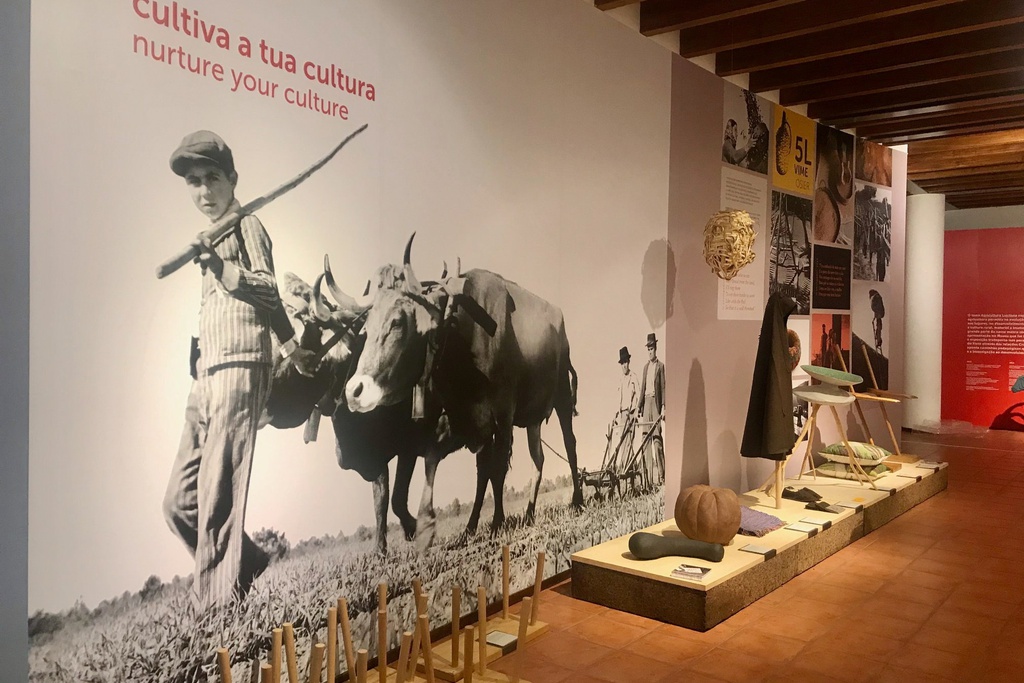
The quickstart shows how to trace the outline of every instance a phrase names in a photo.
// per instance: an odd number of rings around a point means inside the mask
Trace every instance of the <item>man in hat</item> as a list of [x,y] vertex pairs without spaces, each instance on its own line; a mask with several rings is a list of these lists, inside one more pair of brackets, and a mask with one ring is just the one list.
[[[246,215],[229,235],[216,245],[201,236],[197,260],[202,273],[198,339],[193,338],[192,365],[193,382],[188,399],[185,425],[163,503],[165,519],[195,558],[194,588],[202,606],[224,605],[245,595],[256,577],[267,567],[269,559],[244,532],[245,511],[256,433],[271,385],[272,356],[271,327],[282,337],[281,355],[295,354],[297,347],[290,324],[280,325],[281,307],[274,272],[271,240],[256,215]],[[183,178],[194,205],[211,223],[240,207],[234,193],[238,178],[231,150],[217,134],[200,130],[185,137],[169,159],[172,172]],[[307,355],[295,364],[305,375],[310,372]]]
[[644,470],[654,478],[646,483],[650,489],[664,481],[664,448],[660,420],[664,407],[665,385],[665,366],[657,357],[657,336],[652,332],[647,335],[646,347],[650,358],[642,371],[638,410],[645,428],[644,437],[653,432],[644,449]]
[[630,371],[630,364],[631,356],[626,346],[619,349],[619,362],[622,374],[618,390],[618,405],[616,415],[608,431],[609,444],[611,448],[623,451],[618,454],[621,462],[621,458],[625,457],[632,448],[632,443],[623,443],[623,432],[629,425],[629,420],[635,417],[639,393],[639,385],[635,374]]

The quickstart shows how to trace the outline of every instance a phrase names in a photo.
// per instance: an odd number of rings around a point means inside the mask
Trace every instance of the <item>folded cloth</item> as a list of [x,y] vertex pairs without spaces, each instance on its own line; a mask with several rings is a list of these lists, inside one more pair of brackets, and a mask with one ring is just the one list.
[[784,526],[784,522],[780,519],[774,516],[746,507],[741,507],[741,517],[739,533],[743,535],[760,537]]
[[805,487],[798,490],[793,487],[786,487],[781,494],[783,498],[804,502],[814,502],[821,499],[821,495],[814,491]]

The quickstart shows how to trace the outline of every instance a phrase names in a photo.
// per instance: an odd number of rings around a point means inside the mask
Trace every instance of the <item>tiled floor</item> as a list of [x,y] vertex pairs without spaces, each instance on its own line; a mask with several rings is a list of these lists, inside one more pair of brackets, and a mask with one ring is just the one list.
[[[533,683],[802,682],[1024,681],[1024,434],[993,432],[958,436],[905,435],[904,450],[950,462],[949,489],[826,560],[704,634],[572,599],[569,581],[543,592],[542,617],[553,629],[530,645],[522,678]],[[508,672],[516,666],[515,654],[494,667]]]

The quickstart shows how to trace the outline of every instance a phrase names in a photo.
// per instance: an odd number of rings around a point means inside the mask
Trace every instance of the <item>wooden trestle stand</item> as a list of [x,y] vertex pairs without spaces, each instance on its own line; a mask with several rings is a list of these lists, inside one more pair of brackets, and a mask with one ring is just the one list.
[[[547,631],[549,626],[538,619],[545,555],[539,551],[532,597],[524,598],[518,618],[514,618],[509,611],[510,570],[509,547],[504,545],[502,554],[503,588],[501,617],[488,621],[486,591],[483,586],[478,586],[476,626],[468,626],[460,633],[462,601],[460,588],[454,585],[452,596],[452,635],[436,643],[431,642],[428,608],[431,594],[423,592],[420,579],[414,579],[413,586],[416,614],[414,629],[403,633],[397,662],[388,667],[387,584],[378,585],[377,636],[377,665],[368,671],[368,652],[364,649],[354,650],[347,601],[344,597],[327,610],[327,643],[314,643],[311,647],[307,683],[333,683],[339,671],[339,655],[343,654],[350,681],[358,683],[434,683],[438,680],[451,682],[460,681],[484,683],[526,683],[521,677],[527,643]],[[272,648],[269,654],[269,663],[253,663],[254,678],[258,667],[261,683],[281,683],[282,653],[289,683],[302,683],[299,677],[294,628],[290,622],[272,630]],[[488,643],[488,635],[500,632],[514,638],[516,656],[512,673],[507,674],[489,669],[488,665],[504,656],[502,648]],[[230,654],[226,648],[217,650],[217,662],[221,683],[232,683]],[[338,649],[339,625],[342,649]]]

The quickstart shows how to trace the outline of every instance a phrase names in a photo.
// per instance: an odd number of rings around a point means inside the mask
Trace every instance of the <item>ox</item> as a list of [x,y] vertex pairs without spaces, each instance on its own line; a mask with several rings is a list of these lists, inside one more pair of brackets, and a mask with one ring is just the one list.
[[473,270],[445,282],[425,287],[417,280],[409,261],[414,234],[407,243],[401,274],[391,285],[377,289],[364,328],[366,338],[353,375],[345,386],[345,399],[352,412],[367,413],[402,403],[417,390],[439,403],[452,438],[476,453],[478,485],[467,531],[475,533],[488,481],[493,489],[494,507],[492,531],[504,525],[503,490],[511,456],[513,426],[526,427],[530,454],[536,471],[525,519],[531,524],[535,515],[544,458],[541,442],[541,426],[555,410],[560,425],[573,480],[573,507],[582,508],[583,502],[572,423],[576,397],[576,374],[571,364],[562,311],[513,282],[486,270]]
[[[326,341],[337,335],[341,341],[327,351],[314,377],[302,376],[291,363],[282,361],[276,352],[271,389],[262,423],[281,429],[294,428],[306,422],[315,408],[332,418],[337,460],[342,469],[353,470],[367,481],[373,482],[378,550],[383,553],[387,550],[387,509],[389,493],[388,462],[397,456],[398,461],[392,507],[401,524],[406,538],[412,540],[417,534],[417,520],[408,511],[409,487],[417,456],[425,457],[428,486],[421,501],[418,539],[422,548],[429,545],[434,537],[432,485],[437,464],[443,456],[462,446],[452,440],[437,406],[432,406],[426,419],[412,420],[411,400],[367,413],[351,413],[343,401],[338,400],[360,347],[359,337],[354,336],[365,308],[336,288],[329,263],[325,257],[325,270],[313,288],[292,273],[286,273],[283,280],[282,302],[303,348],[321,353]],[[328,303],[320,293],[320,284],[324,276],[337,304]]]

